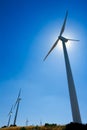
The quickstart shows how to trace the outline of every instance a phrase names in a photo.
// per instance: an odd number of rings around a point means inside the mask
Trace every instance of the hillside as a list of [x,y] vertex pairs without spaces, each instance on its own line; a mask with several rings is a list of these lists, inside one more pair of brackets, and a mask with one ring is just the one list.
[[3,128],[0,128],[0,130],[87,130],[87,124],[81,124],[75,123],[71,123],[69,124],[61,126],[63,125],[56,125],[52,124],[51,126],[51,124],[47,124],[44,126],[30,126],[24,127],[26,126],[22,127],[24,126],[20,127],[11,127],[5,128],[7,127]]

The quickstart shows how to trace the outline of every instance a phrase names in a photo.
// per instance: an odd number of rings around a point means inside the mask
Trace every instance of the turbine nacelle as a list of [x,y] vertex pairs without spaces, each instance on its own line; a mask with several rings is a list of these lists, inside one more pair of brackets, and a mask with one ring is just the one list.
[[63,42],[68,42],[68,39],[62,36],[57,37],[60,39],[58,40],[61,40]]
[[20,101],[22,99],[20,98],[17,100]]

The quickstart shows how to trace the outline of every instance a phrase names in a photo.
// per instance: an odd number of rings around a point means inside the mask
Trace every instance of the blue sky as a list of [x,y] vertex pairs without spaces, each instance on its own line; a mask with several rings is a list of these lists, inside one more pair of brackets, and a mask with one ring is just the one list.
[[[24,125],[27,117],[29,121],[29,125],[39,125],[41,120],[42,124],[47,122],[50,123],[64,124],[68,123],[72,121],[71,111],[69,97],[66,74],[63,52],[60,48],[60,46],[57,46],[44,63],[43,59],[57,38],[59,33],[65,16],[66,10],[68,10],[68,17],[64,34],[64,36],[71,38],[79,39],[80,41],[77,43],[71,42],[69,47],[67,49],[69,56],[77,93],[80,110],[82,121],[83,123],[87,123],[87,106],[86,102],[87,96],[87,70],[86,72],[87,66],[87,35],[86,37],[87,31],[87,14],[86,16],[87,9],[86,4],[87,6],[87,0],[72,0],[74,1],[68,0],[34,0],[0,0],[0,105],[0,126],[6,125],[8,120],[8,114],[13,103],[14,104],[20,88],[22,89],[21,97],[22,99],[20,104],[18,116],[17,121],[17,125]],[[11,124],[13,123],[14,113],[13,111],[13,115],[11,120]]]

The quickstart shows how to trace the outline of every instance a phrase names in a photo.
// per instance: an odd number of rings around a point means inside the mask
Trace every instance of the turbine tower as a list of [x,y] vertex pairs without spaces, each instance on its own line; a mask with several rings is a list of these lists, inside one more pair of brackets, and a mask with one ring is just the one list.
[[18,113],[19,105],[21,98],[20,99],[21,90],[20,88],[19,92],[16,102],[14,108],[16,107],[16,110],[14,120],[13,126],[16,126],[16,122]]
[[9,117],[7,127],[9,127],[10,122],[12,114],[13,106],[12,106],[10,111],[8,115]]
[[51,48],[44,59],[45,60],[51,52],[56,46],[57,45],[59,40],[63,41],[62,42],[63,49],[65,62],[67,76],[68,86],[70,99],[71,107],[72,114],[73,120],[73,122],[80,123],[82,123],[80,114],[79,107],[78,103],[77,98],[75,87],[75,86],[72,73],[70,64],[68,55],[66,47],[66,44],[64,44],[70,40],[71,41],[78,41],[80,40],[69,39],[62,36],[63,33],[65,29],[66,20],[67,20],[68,11],[67,10],[66,14],[62,27],[59,35],[56,41]]

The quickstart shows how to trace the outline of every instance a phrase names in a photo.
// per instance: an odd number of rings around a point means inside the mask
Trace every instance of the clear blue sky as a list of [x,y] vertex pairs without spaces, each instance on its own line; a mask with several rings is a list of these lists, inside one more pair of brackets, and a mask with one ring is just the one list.
[[[29,125],[39,125],[41,120],[43,125],[45,122],[51,123],[64,124],[68,123],[72,121],[71,110],[67,83],[65,66],[63,53],[58,46],[57,46],[44,63],[43,59],[47,53],[50,48],[57,38],[65,16],[66,10],[69,12],[65,30],[64,36],[81,40],[78,43],[72,42],[70,47],[67,48],[69,56],[77,93],[80,110],[82,121],[83,123],[87,123],[87,62],[87,4],[87,0],[0,0],[0,126],[7,125],[8,115],[9,111],[13,103],[14,104],[20,88],[22,89],[21,95],[22,99],[20,104],[18,116],[17,121],[17,125],[24,125],[27,117],[29,121]],[[11,122],[12,125],[14,116],[14,111]]]

